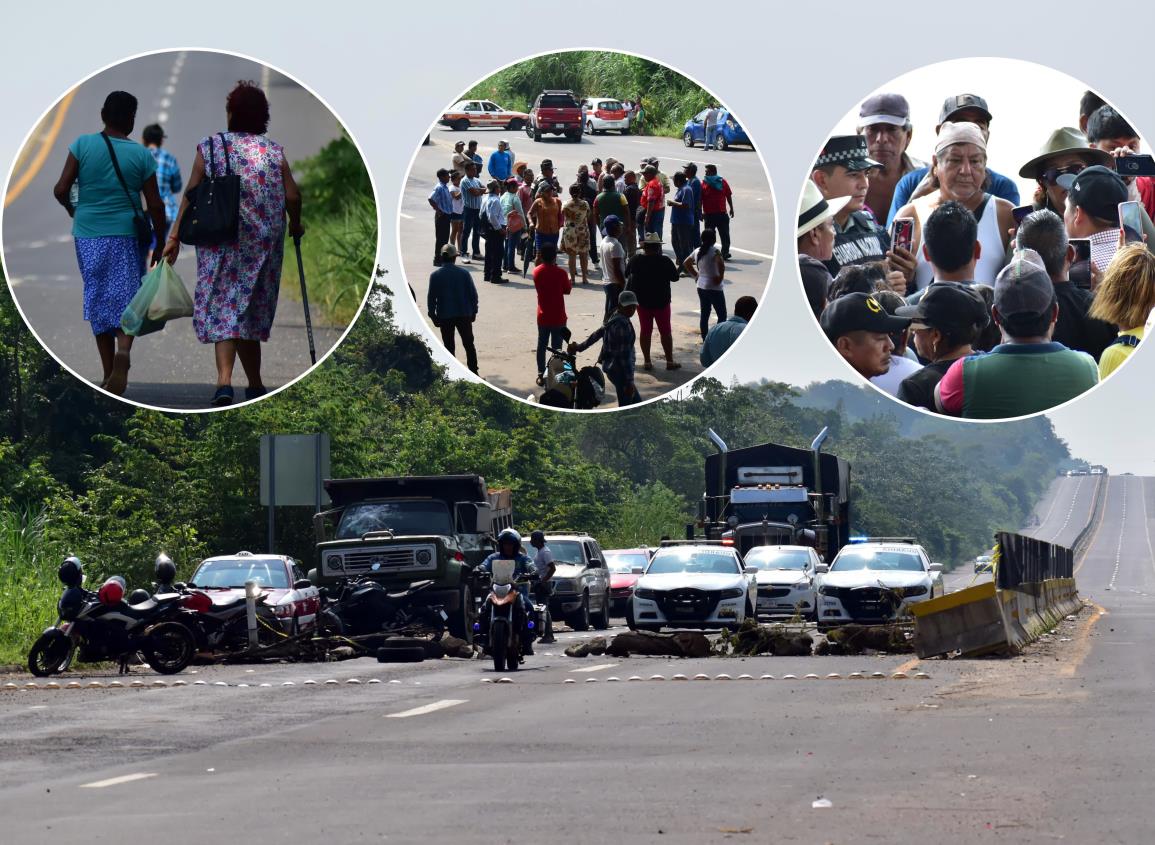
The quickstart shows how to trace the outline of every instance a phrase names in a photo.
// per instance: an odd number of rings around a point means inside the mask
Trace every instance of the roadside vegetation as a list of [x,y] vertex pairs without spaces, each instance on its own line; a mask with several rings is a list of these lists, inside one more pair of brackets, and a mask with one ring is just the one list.
[[[343,345],[311,376],[265,402],[219,414],[162,415],[103,398],[65,372],[35,342],[15,311],[5,285],[0,288],[0,453],[0,662],[18,662],[40,628],[52,623],[60,588],[54,576],[61,556],[72,551],[83,559],[92,585],[106,574],[123,573],[132,588],[150,584],[152,559],[163,549],[175,559],[182,578],[206,555],[267,548],[265,510],[258,504],[260,434],[329,432],[335,477],[480,472],[492,486],[512,487],[516,527],[589,531],[606,549],[656,543],[664,533],[678,538],[693,519],[703,490],[703,457],[712,450],[705,433],[713,427],[732,448],[772,441],[805,448],[822,425],[831,428],[827,450],[852,462],[853,533],[917,537],[943,564],[960,563],[989,547],[994,530],[1019,526],[1070,454],[1045,417],[1012,424],[961,427],[886,404],[879,413],[858,411],[865,389],[834,382],[804,392],[779,383],[727,386],[714,379],[699,379],[690,397],[613,414],[566,415],[511,402],[484,385],[448,380],[420,336],[397,330],[383,285]],[[312,529],[309,508],[278,508],[277,549],[312,565]],[[808,396],[822,394],[824,403],[807,407]]]
[[622,99],[642,98],[645,108],[642,134],[680,137],[686,120],[709,105],[712,95],[678,72],[665,66],[636,56],[604,51],[567,51],[528,59],[498,72],[479,83],[466,93],[465,98],[488,98],[509,109],[528,111],[537,95],[548,89],[570,89],[579,97],[614,97]]
[[[301,244],[310,305],[315,317],[342,327],[352,321],[373,275],[377,238],[377,211],[369,174],[357,149],[348,136],[343,134],[315,155],[294,163],[294,175],[300,185],[304,199],[302,218],[306,231]],[[287,235],[281,287],[282,297],[300,303],[300,282],[293,241]],[[282,301],[280,308],[293,307]]]

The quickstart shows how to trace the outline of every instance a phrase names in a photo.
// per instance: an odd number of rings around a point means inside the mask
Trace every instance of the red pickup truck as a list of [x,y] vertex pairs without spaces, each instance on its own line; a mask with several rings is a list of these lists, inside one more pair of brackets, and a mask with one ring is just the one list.
[[543,134],[563,135],[573,142],[580,142],[583,134],[583,118],[581,106],[573,92],[568,90],[548,90],[542,92],[536,99],[532,107],[526,127],[526,134],[535,141],[540,141]]

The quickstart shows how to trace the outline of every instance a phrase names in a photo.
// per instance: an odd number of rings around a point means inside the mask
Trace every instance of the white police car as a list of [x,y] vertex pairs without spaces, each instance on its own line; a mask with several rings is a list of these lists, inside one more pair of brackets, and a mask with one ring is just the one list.
[[745,555],[744,562],[747,569],[756,568],[755,580],[757,587],[756,611],[759,618],[788,617],[798,616],[811,620],[815,619],[817,609],[815,582],[821,559],[812,547],[798,545],[768,545],[751,548]]
[[852,542],[843,547],[829,566],[821,563],[818,568],[818,624],[820,628],[850,623],[869,624],[886,623],[906,615],[909,604],[944,595],[941,564],[931,562],[922,546],[907,540],[868,541]]
[[736,628],[755,612],[756,588],[753,574],[745,570],[740,555],[733,547],[707,544],[666,545],[657,550],[634,589],[629,616],[631,627],[640,630],[658,630],[662,628]]

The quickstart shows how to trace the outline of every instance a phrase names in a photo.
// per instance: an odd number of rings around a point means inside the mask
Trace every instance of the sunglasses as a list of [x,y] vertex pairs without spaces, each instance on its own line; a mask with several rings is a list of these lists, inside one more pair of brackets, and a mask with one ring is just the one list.
[[1073,164],[1063,168],[1050,168],[1044,171],[1041,175],[1042,179],[1048,184],[1055,185],[1059,177],[1063,175],[1074,175],[1079,173],[1088,165],[1081,163],[1077,164]]

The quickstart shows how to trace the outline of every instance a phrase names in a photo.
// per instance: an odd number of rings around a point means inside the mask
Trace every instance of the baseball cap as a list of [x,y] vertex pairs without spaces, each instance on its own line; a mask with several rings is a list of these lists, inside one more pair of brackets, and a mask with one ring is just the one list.
[[949,122],[942,124],[937,137],[934,150],[935,155],[939,156],[949,146],[960,143],[968,143],[976,145],[985,152],[986,148],[986,141],[978,125],[970,122],[962,122],[954,123]]
[[1020,249],[1015,251],[1012,261],[997,275],[994,288],[993,303],[1003,317],[1026,316],[1038,316],[1050,309],[1055,299],[1054,287],[1040,255],[1033,249]]
[[850,293],[832,301],[822,313],[820,320],[821,327],[829,339],[833,342],[839,337],[854,331],[860,330],[885,334],[891,334],[905,329],[910,323],[910,318],[889,315],[885,309],[873,296],[863,293]]
[[607,215],[603,221],[603,227],[607,229],[611,226],[621,224],[622,222],[621,218],[616,215]]
[[828,139],[815,164],[815,168],[831,165],[840,165],[851,171],[861,171],[876,168],[881,168],[882,164],[869,158],[865,136],[855,135],[834,136]]
[[540,168],[547,168],[545,167],[553,168],[553,164],[552,159],[547,158],[540,161]]
[[457,257],[459,253],[457,249],[453,244],[448,243],[441,246],[441,256],[449,258]]
[[975,326],[982,328],[988,324],[990,319],[986,304],[981,295],[970,285],[957,282],[934,282],[928,288],[918,304],[903,306],[896,310],[896,316],[910,318],[913,328],[960,329]]
[[618,295],[618,306],[638,306],[638,300],[636,295],[633,291],[625,290]]
[[1067,191],[1072,202],[1093,216],[1105,220],[1116,220],[1118,204],[1130,199],[1126,184],[1113,169],[1100,165],[1095,165],[1085,168],[1077,174],[1063,174],[1057,178],[1056,183]]
[[872,96],[863,101],[860,107],[858,126],[863,127],[881,123],[899,126],[904,126],[909,123],[910,111],[909,103],[903,95],[895,93],[881,93]]
[[985,116],[988,124],[992,119],[987,103],[984,98],[973,94],[959,94],[946,98],[940,111],[939,124],[948,122],[951,116],[960,111],[968,109],[975,109],[981,111]]

